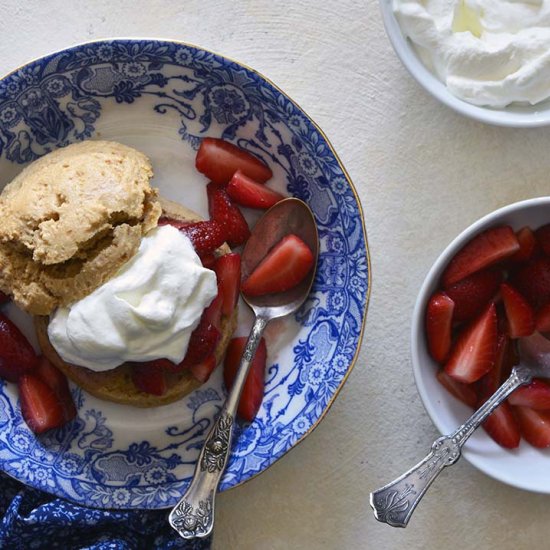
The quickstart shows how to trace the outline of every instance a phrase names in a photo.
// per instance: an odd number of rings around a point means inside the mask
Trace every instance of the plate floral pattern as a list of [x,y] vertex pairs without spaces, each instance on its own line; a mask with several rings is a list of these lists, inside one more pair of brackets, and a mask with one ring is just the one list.
[[[221,491],[239,484],[266,469],[307,435],[324,415],[352,368],[362,336],[369,290],[369,266],[361,208],[352,185],[326,138],[309,118],[288,97],[258,73],[212,53],[186,44],[147,40],[113,40],[85,44],[36,60],[0,80],[0,168],[12,175],[23,165],[70,142],[97,137],[102,123],[121,111],[137,119],[155,117],[155,124],[176,136],[181,147],[196,150],[202,137],[211,135],[230,140],[266,161],[284,181],[287,193],[303,199],[312,207],[318,224],[321,246],[317,275],[311,295],[302,309],[282,329],[286,339],[268,366],[266,393],[260,413],[252,424],[239,426]],[[9,383],[0,382],[0,469],[23,482],[78,503],[101,508],[164,508],[175,504],[190,479],[199,448],[225,395],[219,372],[204,386],[178,403],[150,416],[139,410],[131,415],[139,427],[124,419],[124,407],[100,401],[73,387],[79,413],[76,420],[62,429],[38,437],[32,434],[22,420],[15,388]]]

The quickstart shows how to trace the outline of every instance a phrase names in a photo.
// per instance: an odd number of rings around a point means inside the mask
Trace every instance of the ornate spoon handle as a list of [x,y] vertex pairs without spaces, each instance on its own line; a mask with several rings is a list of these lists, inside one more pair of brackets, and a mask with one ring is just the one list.
[[376,519],[395,527],[406,527],[416,507],[431,484],[444,468],[453,464],[459,459],[462,447],[478,426],[518,387],[531,381],[532,377],[530,370],[521,366],[514,368],[510,376],[502,385],[470,418],[451,435],[440,437],[433,443],[431,451],[421,462],[392,482],[370,494],[370,503]]
[[200,453],[195,469],[193,478],[185,494],[168,516],[170,525],[185,539],[200,538],[208,536],[213,529],[215,496],[218,486],[225,469],[230,450],[235,417],[241,393],[253,358],[268,320],[264,317],[258,316],[255,321],[244,350],[240,365],[235,378],[233,386],[223,406],[208,435]]

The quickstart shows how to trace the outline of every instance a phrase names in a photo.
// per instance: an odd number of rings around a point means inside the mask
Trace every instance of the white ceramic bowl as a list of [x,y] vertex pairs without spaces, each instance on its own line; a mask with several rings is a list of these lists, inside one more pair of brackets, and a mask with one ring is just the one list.
[[454,96],[442,82],[422,63],[410,41],[404,36],[392,10],[392,0],[379,0],[386,31],[396,53],[406,68],[417,81],[422,86],[433,96],[444,104],[463,115],[476,120],[490,124],[509,127],[538,127],[550,124],[550,101],[546,101],[534,106],[526,105],[515,105],[500,109],[476,106],[466,102]]
[[[428,273],[421,288],[414,310],[412,322],[412,362],[414,375],[420,396],[429,415],[441,434],[450,434],[471,415],[472,410],[452,396],[436,379],[437,365],[431,358],[427,350],[424,323],[426,305],[432,293],[437,289],[440,276],[451,258],[470,240],[478,233],[493,226],[510,225],[516,230],[528,225],[534,228],[550,222],[550,197],[542,197],[511,204],[487,215],[470,226],[451,242],[439,257]],[[536,492],[550,494],[550,449],[538,450],[528,444],[523,440],[516,450],[507,450],[497,445],[480,427],[468,441],[463,449],[463,456],[474,466],[491,477],[515,487]]]

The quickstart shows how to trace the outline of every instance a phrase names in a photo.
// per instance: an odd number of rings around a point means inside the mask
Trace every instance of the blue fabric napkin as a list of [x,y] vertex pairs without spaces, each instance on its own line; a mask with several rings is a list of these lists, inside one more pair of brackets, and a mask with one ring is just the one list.
[[0,471],[0,550],[64,549],[99,550],[137,550],[168,549],[203,550],[211,548],[211,539],[188,541],[182,540],[167,523],[167,510],[151,511],[111,511],[86,508],[25,486]]

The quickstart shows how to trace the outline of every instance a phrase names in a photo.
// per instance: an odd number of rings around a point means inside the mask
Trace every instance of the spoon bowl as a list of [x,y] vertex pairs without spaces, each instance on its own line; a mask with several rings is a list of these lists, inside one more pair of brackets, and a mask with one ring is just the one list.
[[268,315],[272,319],[285,316],[297,310],[302,304],[309,293],[313,283],[318,256],[318,233],[312,211],[303,201],[295,198],[288,198],[279,202],[269,209],[255,225],[252,233],[245,246],[241,260],[242,280],[246,280],[266,255],[269,250],[287,235],[294,234],[304,241],[313,253],[314,259],[314,266],[312,270],[298,285],[283,292],[251,297],[242,292],[242,297],[257,315]]
[[281,201],[268,210],[255,226],[242,254],[241,263],[242,278],[246,278],[269,252],[274,245],[287,235],[293,233],[302,239],[310,248],[314,256],[314,263],[307,275],[298,285],[286,291],[252,298],[242,293],[243,298],[255,312],[255,320],[246,344],[231,390],[202,447],[195,469],[193,478],[185,494],[171,512],[168,519],[171,526],[185,539],[203,538],[209,535],[213,529],[215,496],[221,478],[225,470],[231,447],[233,429],[239,400],[263,332],[269,321],[295,312],[305,301],[311,289],[315,275],[318,253],[318,235],[313,213],[303,201],[295,198],[289,198]]

